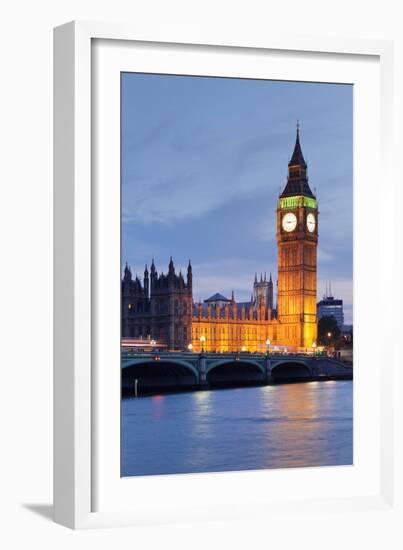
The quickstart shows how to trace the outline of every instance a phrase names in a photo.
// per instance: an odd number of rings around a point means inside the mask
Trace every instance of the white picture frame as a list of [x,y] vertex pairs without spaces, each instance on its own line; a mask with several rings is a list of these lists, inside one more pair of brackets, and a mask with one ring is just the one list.
[[[55,119],[55,273],[54,491],[55,521],[72,528],[84,528],[244,517],[264,517],[269,513],[297,514],[303,504],[313,516],[343,509],[400,513],[395,506],[397,492],[393,418],[398,414],[394,402],[395,347],[384,348],[379,344],[388,334],[386,323],[371,324],[364,293],[371,290],[382,311],[392,311],[387,289],[394,286],[394,272],[381,267],[393,263],[393,243],[384,230],[394,204],[394,184],[385,186],[381,203],[375,193],[379,176],[392,183],[393,49],[391,42],[306,36],[231,36],[229,30],[218,38],[205,30],[199,37],[187,36],[186,29],[179,35],[154,36],[129,25],[102,23],[72,22],[55,29],[54,51]],[[293,67],[294,79],[342,82],[344,73],[358,91],[355,100],[354,190],[355,256],[355,364],[357,368],[354,408],[354,446],[356,459],[353,467],[167,476],[121,480],[117,468],[120,441],[118,380],[120,356],[114,343],[119,336],[119,324],[106,324],[106,318],[119,319],[118,282],[120,278],[120,188],[114,184],[120,151],[115,110],[119,107],[115,77],[122,70],[173,72],[175,67],[182,67],[182,74],[240,75],[241,57],[249,61],[243,70],[256,77],[263,57],[270,56],[275,71],[264,76],[278,78],[288,61]],[[108,146],[107,164],[99,165],[96,153]],[[107,118],[98,115],[108,104],[114,105]],[[372,275],[367,273],[369,257],[376,261]],[[304,74],[295,59],[305,61]],[[365,382],[361,363],[370,374]],[[375,245],[371,248],[362,245],[367,239]],[[364,161],[371,158],[371,170]],[[158,494],[158,505],[151,496]]]

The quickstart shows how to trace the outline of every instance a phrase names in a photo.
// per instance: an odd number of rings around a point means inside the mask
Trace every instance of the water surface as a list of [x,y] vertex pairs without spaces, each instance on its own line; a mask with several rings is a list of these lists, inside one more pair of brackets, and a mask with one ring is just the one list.
[[353,464],[353,422],[352,415],[353,381],[328,381],[193,392],[122,399],[122,476],[208,472],[277,468],[340,465]]

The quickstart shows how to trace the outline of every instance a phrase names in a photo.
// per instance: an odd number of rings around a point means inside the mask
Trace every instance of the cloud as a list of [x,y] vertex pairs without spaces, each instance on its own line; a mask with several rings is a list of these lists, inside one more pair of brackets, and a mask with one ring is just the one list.
[[331,253],[326,250],[324,250],[319,244],[317,253],[318,257],[318,262],[325,263],[334,261],[335,257],[334,254]]
[[229,141],[226,132],[218,132],[215,128],[210,132],[196,132],[193,138],[186,138],[177,131],[175,138],[166,139],[160,135],[155,147],[139,151],[125,162],[123,182],[123,223],[140,223],[146,225],[171,225],[181,221],[201,218],[236,199],[246,199],[258,196],[259,192],[271,190],[270,181],[282,181],[279,175],[273,177],[272,172],[281,172],[283,150],[277,136],[266,134],[242,139],[234,136]]

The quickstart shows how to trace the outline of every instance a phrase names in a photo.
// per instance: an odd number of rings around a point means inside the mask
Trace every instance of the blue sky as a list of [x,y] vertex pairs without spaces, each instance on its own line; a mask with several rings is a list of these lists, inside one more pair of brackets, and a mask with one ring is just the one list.
[[277,196],[286,183],[287,167],[295,143],[296,121],[299,120],[301,145],[307,163],[310,187],[316,190],[319,206],[318,299],[324,294],[326,281],[332,280],[333,296],[344,299],[346,324],[352,321],[352,87],[348,85],[124,73],[122,77],[122,261],[130,263],[133,273],[141,274],[154,256],[157,270],[166,272],[171,254],[178,269],[186,270],[188,259],[193,260],[194,300],[204,299],[218,291],[228,296],[234,290],[237,301],[246,300],[250,297],[255,272],[271,272],[276,279],[277,255],[275,232],[275,215]]

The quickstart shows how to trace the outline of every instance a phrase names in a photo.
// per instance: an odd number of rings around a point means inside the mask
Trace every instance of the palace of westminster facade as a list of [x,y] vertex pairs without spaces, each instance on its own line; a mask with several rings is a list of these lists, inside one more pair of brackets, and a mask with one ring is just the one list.
[[264,352],[270,340],[270,347],[279,346],[295,351],[310,350],[317,337],[316,303],[317,275],[318,212],[316,198],[310,188],[307,175],[307,166],[302,153],[298,127],[294,150],[288,166],[288,179],[277,203],[277,240],[278,256],[277,303],[274,308],[273,277],[255,276],[251,301],[236,303],[233,293],[231,299],[216,294],[202,303],[194,303],[192,294],[193,282],[192,267],[190,261],[185,278],[181,272],[177,274],[171,257],[167,274],[157,273],[153,259],[149,272],[146,265],[143,282],[137,277],[133,278],[130,268],[126,265],[122,282],[122,338],[152,339],[165,344],[169,350],[187,350],[213,352],[235,352],[239,351]]

